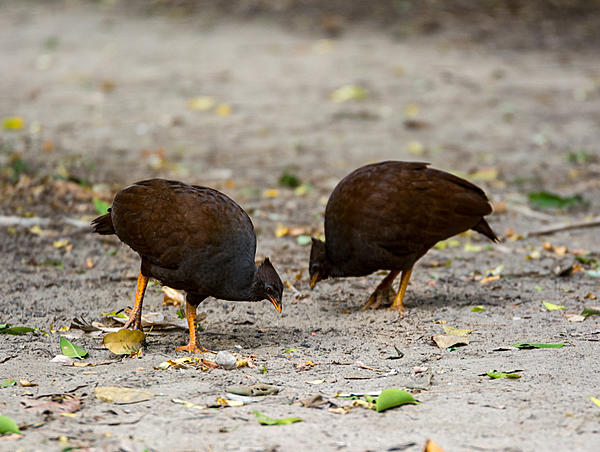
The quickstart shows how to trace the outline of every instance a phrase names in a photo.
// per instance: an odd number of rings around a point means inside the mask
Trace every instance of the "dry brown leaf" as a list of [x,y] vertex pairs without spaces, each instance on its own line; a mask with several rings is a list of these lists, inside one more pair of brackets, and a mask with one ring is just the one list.
[[153,397],[152,393],[132,388],[114,387],[95,387],[94,393],[97,398],[107,403],[126,404],[136,403],[149,400]]
[[103,345],[113,353],[119,355],[130,355],[139,352],[146,337],[146,335],[140,330],[120,329],[122,330],[105,335],[103,339]]
[[462,336],[458,336],[448,335],[442,334],[444,335],[437,335],[432,338],[439,348],[446,349],[453,346],[460,345],[469,345],[469,338]]
[[26,397],[21,399],[21,403],[26,410],[30,410],[36,413],[44,413],[48,412],[57,413],[72,413],[81,409],[82,405],[81,399],[69,394],[52,394],[50,395],[44,395],[33,398]]
[[19,378],[18,381],[20,386],[23,387],[31,387],[38,386],[38,384],[37,384],[25,379]]

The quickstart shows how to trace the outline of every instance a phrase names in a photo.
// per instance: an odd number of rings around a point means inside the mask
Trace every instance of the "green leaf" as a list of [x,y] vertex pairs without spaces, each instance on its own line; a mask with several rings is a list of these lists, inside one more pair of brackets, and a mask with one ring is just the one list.
[[584,199],[580,195],[576,195],[569,197],[565,197],[552,193],[542,191],[531,193],[528,196],[530,202],[540,208],[551,208],[560,209],[567,208],[584,203]]
[[586,318],[593,315],[600,315],[600,309],[590,308],[584,308],[580,315],[586,317]]
[[494,370],[487,372],[486,375],[493,379],[507,378],[512,379],[517,379],[522,377],[516,373],[514,373],[518,371],[506,372],[498,372]]
[[89,353],[79,346],[68,341],[65,337],[61,336],[60,339],[60,346],[62,354],[72,358],[77,358],[82,359]]
[[16,385],[16,380],[12,378],[6,378],[1,384],[0,382],[0,387],[4,388],[9,387]]
[[514,344],[513,346],[520,349],[528,349],[549,348],[560,348],[567,344],[563,343],[520,343],[518,344]]
[[478,305],[479,306],[474,306],[471,310],[471,312],[484,312],[486,310],[484,306]]
[[576,258],[577,261],[585,265],[593,264],[597,264],[597,262],[596,258],[589,256],[589,254],[587,255],[577,255]]
[[543,301],[542,300],[542,304],[550,311],[565,309],[565,307],[551,303]]
[[176,314],[178,318],[183,319],[185,318],[185,314],[182,309],[178,309],[176,313]]
[[108,312],[100,314],[104,317],[114,317],[126,319],[128,318],[127,315],[126,315],[122,312],[112,311],[114,312]]
[[599,407],[600,407],[600,399],[596,398],[592,396],[590,396],[590,400],[596,405]]
[[303,422],[303,419],[295,417],[276,419],[267,416],[262,414],[255,410],[253,412],[261,425],[287,425],[292,424],[298,422]]
[[304,246],[310,244],[312,241],[311,237],[306,235],[301,235],[297,237],[297,242],[299,245]]
[[418,404],[418,403],[411,394],[406,391],[398,389],[387,389],[383,390],[377,399],[375,408],[377,412],[381,412],[394,407],[400,406],[406,404]]
[[22,117],[14,116],[12,117],[7,117],[3,118],[2,123],[4,129],[11,130],[17,130],[22,129],[25,123],[24,119]]
[[15,433],[20,434],[21,432],[18,427],[18,426],[14,420],[6,416],[0,416],[0,434],[11,433]]
[[298,349],[293,348],[289,348],[284,351],[284,354],[294,353],[298,353],[299,352]]
[[287,171],[284,171],[280,177],[278,182],[282,186],[293,188],[300,186],[301,182],[301,180],[295,175]]
[[33,328],[20,326],[21,327],[12,327],[11,328],[9,324],[4,324],[0,325],[0,334],[22,335],[31,332],[33,332],[37,329]]
[[98,214],[103,215],[107,213],[109,208],[112,206],[108,203],[94,196],[93,201],[94,205],[98,213]]

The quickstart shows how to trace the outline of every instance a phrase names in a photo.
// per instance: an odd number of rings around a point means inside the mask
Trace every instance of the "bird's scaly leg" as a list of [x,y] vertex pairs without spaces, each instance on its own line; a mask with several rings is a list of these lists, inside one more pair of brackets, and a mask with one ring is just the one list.
[[400,312],[400,316],[404,315],[405,308],[401,305],[405,294],[412,271],[412,268],[409,269],[402,272],[400,287],[392,305],[389,309],[392,310],[397,310]]
[[189,331],[189,343],[184,346],[179,346],[174,349],[177,351],[187,351],[191,353],[196,353],[207,352],[211,351],[201,346],[199,348],[196,341],[196,305],[192,304],[186,299],[186,318],[188,323]]
[[141,323],[141,318],[143,299],[145,291],[149,278],[149,277],[143,275],[141,271],[138,276],[138,280],[134,305],[129,318],[127,322],[125,323],[124,328],[129,328],[133,326],[134,329],[142,330]]
[[381,282],[374,291],[371,295],[366,303],[361,309],[363,311],[371,307],[371,309],[377,309],[381,304],[383,299],[387,298],[387,293],[390,289],[392,285],[394,280],[400,272],[393,269]]

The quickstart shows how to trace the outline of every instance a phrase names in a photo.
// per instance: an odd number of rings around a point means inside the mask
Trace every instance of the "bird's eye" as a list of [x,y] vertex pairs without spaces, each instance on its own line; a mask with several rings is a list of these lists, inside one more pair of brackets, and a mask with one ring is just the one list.
[[272,288],[268,286],[266,289],[266,293],[268,294],[272,294],[273,292]]

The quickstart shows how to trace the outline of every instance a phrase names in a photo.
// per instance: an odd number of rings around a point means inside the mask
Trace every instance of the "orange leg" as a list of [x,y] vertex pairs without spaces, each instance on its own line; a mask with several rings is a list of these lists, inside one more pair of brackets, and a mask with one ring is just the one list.
[[143,299],[145,291],[149,278],[149,277],[142,275],[141,270],[138,276],[138,280],[134,305],[129,318],[123,328],[130,328],[132,325],[134,329],[142,330],[141,323],[141,318]]
[[376,309],[381,305],[382,299],[386,297],[386,292],[390,289],[392,285],[394,280],[400,272],[393,270],[386,276],[371,295],[365,305],[360,309],[363,311],[371,307],[371,309]]
[[196,339],[196,305],[191,304],[190,302],[186,300],[186,318],[188,323],[189,333],[189,343],[184,346],[179,346],[174,349],[177,351],[187,351],[191,353],[196,353],[207,352],[211,351],[201,346],[198,347]]
[[402,305],[403,300],[408,284],[412,272],[412,268],[409,269],[402,272],[400,287],[392,305],[389,309],[392,310],[396,310],[400,311],[400,315],[402,316],[404,315],[403,311],[406,309]]

